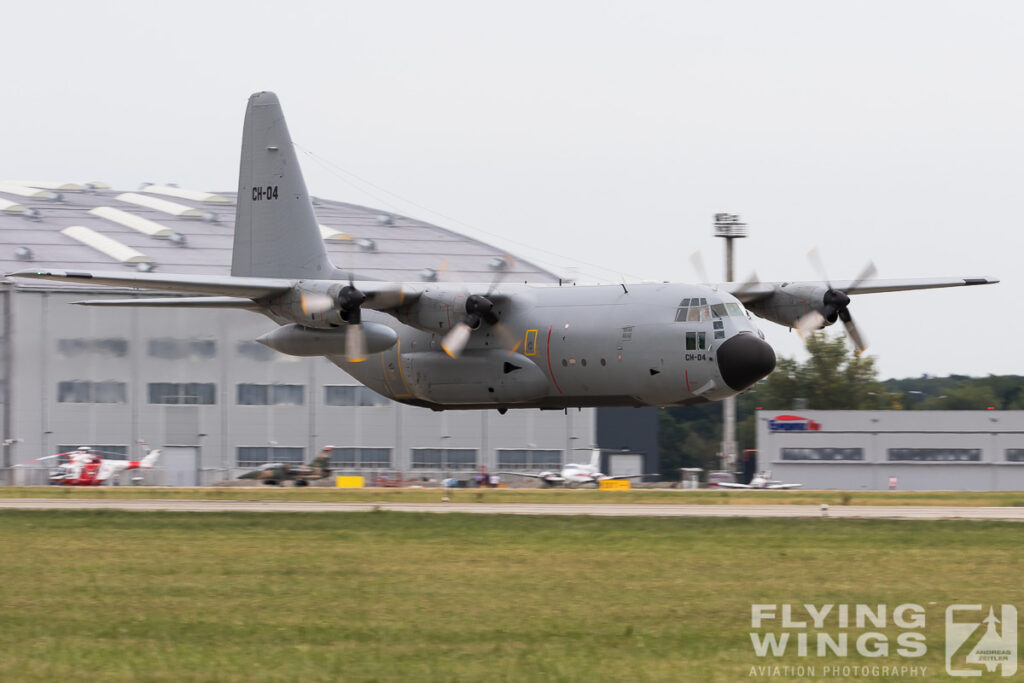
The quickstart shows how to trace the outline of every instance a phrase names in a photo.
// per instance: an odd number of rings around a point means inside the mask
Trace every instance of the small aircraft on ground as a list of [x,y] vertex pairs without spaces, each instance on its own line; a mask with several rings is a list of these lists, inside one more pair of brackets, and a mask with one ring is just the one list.
[[255,479],[266,485],[275,485],[282,484],[286,481],[294,481],[294,485],[300,487],[309,485],[309,481],[323,479],[330,475],[331,471],[329,464],[330,454],[335,446],[325,446],[313,460],[307,465],[298,465],[283,463],[269,463],[257,469],[239,476],[238,479]]
[[569,463],[564,465],[560,472],[546,471],[535,474],[531,473],[507,471],[496,474],[526,477],[537,479],[541,482],[542,486],[551,487],[563,486],[571,488],[589,485],[598,486],[600,481],[614,480],[639,479],[658,476],[654,474],[618,475],[606,475],[599,470],[600,464],[601,449],[593,449],[590,462],[586,464]]
[[502,282],[515,277],[512,260],[508,258],[490,283],[388,282],[360,279],[352,272],[340,269],[330,262],[277,95],[267,91],[250,96],[243,128],[231,274],[221,276],[32,268],[8,276],[198,295],[78,301],[82,305],[220,308],[260,312],[279,326],[257,340],[282,354],[324,357],[376,392],[395,401],[436,410],[535,408],[551,410],[588,407],[692,405],[734,397],[774,370],[776,356],[750,312],[781,325],[809,331],[841,321],[859,352],[866,345],[849,312],[851,295],[909,290],[992,284],[999,281],[989,277],[948,277],[894,280],[875,280],[873,265],[852,280],[791,282],[662,283],[572,286]]
[[160,449],[149,449],[143,441],[142,445],[146,452],[142,460],[134,461],[104,457],[87,446],[80,446],[75,450],[41,457],[15,466],[22,467],[38,462],[54,459],[66,458],[67,462],[60,462],[48,477],[50,484],[69,486],[98,486],[125,471],[142,468],[148,469],[154,466],[161,453]]
[[778,490],[799,488],[803,486],[802,484],[785,483],[771,478],[771,471],[759,473],[752,478],[749,484],[745,484],[730,482],[719,482],[716,487],[725,488],[743,489],[772,490]]

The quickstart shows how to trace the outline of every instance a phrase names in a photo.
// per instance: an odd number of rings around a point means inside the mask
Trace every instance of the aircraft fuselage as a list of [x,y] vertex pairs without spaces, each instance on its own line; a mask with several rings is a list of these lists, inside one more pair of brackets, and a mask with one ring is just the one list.
[[609,405],[671,405],[701,403],[734,395],[770,372],[776,358],[743,308],[731,294],[694,284],[642,284],[606,286],[552,286],[504,285],[493,297],[500,322],[518,343],[512,351],[502,348],[500,336],[484,323],[475,331],[460,359],[449,358],[440,346],[446,332],[464,315],[465,285],[438,285],[423,291],[415,304],[393,316],[366,311],[365,320],[390,326],[398,336],[396,344],[360,363],[347,362],[343,356],[327,356],[363,384],[396,401],[438,409],[517,408],[555,409]]

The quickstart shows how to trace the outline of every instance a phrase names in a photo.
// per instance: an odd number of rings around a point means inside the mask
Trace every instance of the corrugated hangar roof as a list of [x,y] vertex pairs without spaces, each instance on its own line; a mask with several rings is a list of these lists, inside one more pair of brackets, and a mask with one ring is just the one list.
[[[136,192],[113,190],[101,182],[65,183],[50,181],[0,181],[0,216],[0,267],[5,273],[35,265],[51,268],[73,267],[89,270],[139,269],[170,273],[224,275],[230,271],[236,193],[191,191],[167,185],[145,185]],[[489,282],[495,274],[495,259],[508,256],[501,249],[422,221],[368,207],[316,198],[313,202],[329,256],[339,269],[354,271],[357,278],[412,282],[430,278],[431,271],[441,272],[437,279],[448,281]],[[509,265],[506,281],[557,282],[558,276],[516,257]],[[132,252],[143,256],[124,260]],[[139,200],[140,195],[156,201]],[[172,195],[167,188],[179,189]]]

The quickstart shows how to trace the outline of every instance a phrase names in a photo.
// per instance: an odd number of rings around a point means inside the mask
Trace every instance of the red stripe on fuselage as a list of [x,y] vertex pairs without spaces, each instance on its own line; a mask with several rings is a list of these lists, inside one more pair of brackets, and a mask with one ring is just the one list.
[[551,364],[550,353],[550,343],[553,326],[549,326],[549,329],[547,337],[546,350],[547,363],[549,370],[549,374],[554,385],[560,394],[565,394],[560,388],[554,375]]

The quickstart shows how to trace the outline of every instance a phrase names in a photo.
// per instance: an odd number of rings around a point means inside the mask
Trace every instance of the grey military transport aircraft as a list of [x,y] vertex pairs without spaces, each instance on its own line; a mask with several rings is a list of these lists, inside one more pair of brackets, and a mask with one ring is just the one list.
[[98,306],[143,306],[241,309],[261,313],[280,325],[258,340],[281,353],[298,356],[324,356],[377,393],[399,402],[434,409],[485,409],[687,405],[724,399],[743,391],[775,369],[776,357],[749,313],[788,327],[815,329],[842,320],[854,345],[862,350],[865,344],[849,313],[850,295],[997,283],[988,277],[953,277],[907,280],[869,280],[870,270],[855,280],[771,283],[669,284],[632,284],[565,287],[519,283],[395,283],[357,279],[329,261],[278,98],[268,91],[251,95],[244,122],[231,275],[210,277],[107,271],[22,270],[10,276],[190,294],[199,296],[89,300],[75,303]]

